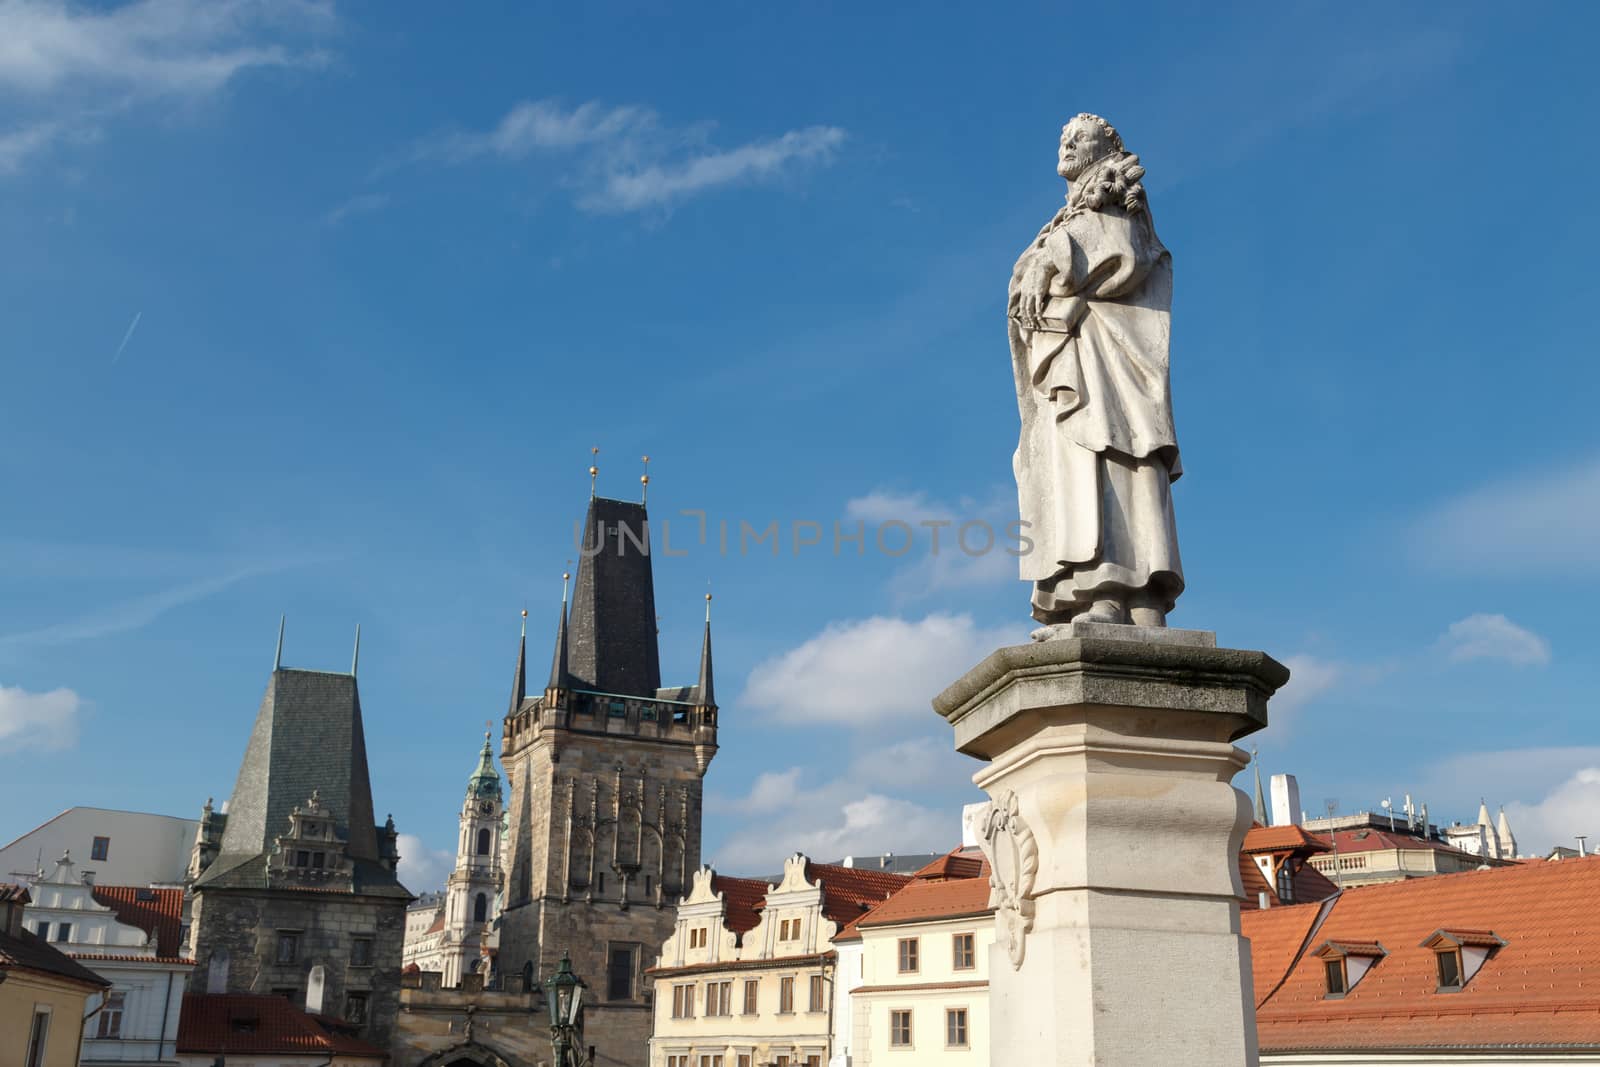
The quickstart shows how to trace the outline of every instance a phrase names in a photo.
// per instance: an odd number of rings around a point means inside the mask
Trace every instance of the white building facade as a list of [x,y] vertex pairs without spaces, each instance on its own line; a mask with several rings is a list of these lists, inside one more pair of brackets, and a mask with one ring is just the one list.
[[91,876],[100,884],[138,886],[183,884],[199,822],[170,816],[88,807],[72,807],[0,848],[0,879],[31,883],[58,857],[70,852],[80,876]]
[[111,982],[111,988],[92,1002],[84,1028],[80,1065],[123,1063],[177,1064],[176,1046],[185,982],[194,962],[178,956],[182,894],[180,889],[88,885],[65,853],[49,876],[34,881],[24,923],[27,929]]

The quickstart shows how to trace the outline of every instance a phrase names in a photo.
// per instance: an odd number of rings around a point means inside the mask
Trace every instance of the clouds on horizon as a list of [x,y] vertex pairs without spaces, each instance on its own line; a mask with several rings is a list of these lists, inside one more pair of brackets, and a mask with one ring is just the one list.
[[1412,551],[1424,562],[1451,571],[1490,567],[1497,573],[1567,580],[1576,575],[1600,575],[1600,457],[1591,457],[1559,468],[1521,474],[1492,482],[1439,503],[1411,525]]
[[1435,645],[1436,650],[1442,653],[1452,662],[1465,662],[1475,660],[1494,660],[1518,666],[1545,665],[1550,662],[1551,654],[1548,642],[1542,637],[1512,622],[1503,614],[1475,613],[1450,625]]
[[650,108],[633,105],[607,106],[593,100],[570,108],[553,99],[519,101],[490,130],[456,131],[424,139],[411,150],[411,162],[436,161],[459,165],[485,158],[515,163],[536,155],[562,157],[568,166],[563,181],[575,190],[574,202],[580,210],[597,214],[617,214],[669,207],[713,189],[773,181],[804,167],[821,166],[831,162],[846,139],[846,131],[831,125],[810,125],[722,149],[711,142],[712,122],[673,127]]

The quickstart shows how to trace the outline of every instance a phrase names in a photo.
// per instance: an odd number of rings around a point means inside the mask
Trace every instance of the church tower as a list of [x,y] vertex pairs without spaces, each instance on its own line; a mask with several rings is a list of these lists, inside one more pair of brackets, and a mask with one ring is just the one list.
[[564,953],[588,986],[585,1042],[595,1048],[595,1067],[644,1067],[652,1020],[642,970],[674,928],[674,906],[700,864],[702,779],[717,749],[717,708],[712,687],[709,605],[698,680],[692,685],[661,685],[648,523],[644,504],[591,497],[571,603],[564,592],[548,680],[542,692],[528,696],[524,637],[502,736],[502,758],[511,786],[506,903],[501,917],[499,960],[503,973],[534,983],[552,974]]
[[504,813],[502,783],[495,768],[490,734],[486,731],[479,761],[469,780],[461,811],[456,865],[447,882],[443,944],[443,987],[456,989],[464,975],[480,970],[483,952],[497,914],[497,899],[502,885],[501,852],[502,820]]
[[282,667],[282,624],[277,654],[225,814],[206,808],[192,859],[192,953],[197,965],[189,980],[189,992],[279,994],[310,1013],[337,1016],[360,1028],[363,1039],[386,1046],[397,1017],[405,911],[412,897],[397,879],[397,835],[392,821],[375,824],[355,659],[349,674]]

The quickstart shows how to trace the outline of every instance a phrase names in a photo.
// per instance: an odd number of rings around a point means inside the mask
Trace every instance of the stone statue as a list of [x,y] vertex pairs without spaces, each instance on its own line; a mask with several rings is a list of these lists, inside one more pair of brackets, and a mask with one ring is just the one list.
[[1035,638],[1051,637],[1055,626],[1076,620],[1162,626],[1184,587],[1170,486],[1182,473],[1171,409],[1169,363],[1171,256],[1156,236],[1141,179],[1145,171],[1111,125],[1096,115],[1079,114],[1062,129],[1057,172],[1070,183],[1067,202],[1020,255],[1009,285],[1009,338],[1022,425],[1014,463],[1021,512],[1032,547],[1020,560],[1022,579],[1034,581],[1033,616],[1045,625]]

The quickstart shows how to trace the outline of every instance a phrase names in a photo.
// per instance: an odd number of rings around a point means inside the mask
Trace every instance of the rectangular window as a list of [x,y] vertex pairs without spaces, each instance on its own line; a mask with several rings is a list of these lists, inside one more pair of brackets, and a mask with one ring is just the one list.
[[975,968],[975,935],[971,933],[959,933],[952,936],[952,965],[954,970],[967,970]]
[[824,980],[822,974],[811,975],[809,981],[809,1012],[823,1012],[826,1008]]
[[794,986],[795,980],[791,975],[780,978],[780,1004],[779,1011],[781,1015],[794,1012]]
[[1438,968],[1439,988],[1444,989],[1459,989],[1462,985],[1462,974],[1460,957],[1456,951],[1447,951],[1436,953]]
[[635,964],[638,948],[636,944],[611,943],[608,954],[607,979],[607,996],[609,1000],[632,1000],[634,995],[634,984]]
[[758,1011],[758,998],[759,980],[745,980],[743,994],[743,1015],[755,1015]]
[[312,854],[311,865],[312,869],[322,869],[325,865],[326,853],[319,851]]
[[71,922],[61,922],[57,924],[57,929],[55,941],[61,943],[69,942],[71,938],[72,926]]
[[35,927],[35,934],[42,940],[48,940],[50,929],[50,921],[38,921]]
[[298,933],[280,931],[278,935],[276,958],[276,962],[280,964],[291,964],[296,961],[298,953]]
[[954,1008],[946,1010],[946,1046],[952,1048],[965,1048],[968,1044],[968,1013],[966,1008]]
[[26,1055],[24,1062],[25,1067],[43,1067],[46,1052],[51,1016],[49,1010],[36,1010],[33,1016],[29,1034]]
[[302,868],[310,867],[310,853],[306,850],[297,850],[295,853],[294,866]]
[[912,1012],[908,1010],[892,1010],[890,1014],[890,1043],[892,1047],[910,1047],[912,1043]]
[[714,1054],[704,1054],[700,1056],[700,1067],[723,1067],[723,1056]]
[[919,944],[917,938],[901,938],[898,942],[898,969],[900,973],[914,973],[919,971]]
[[95,861],[106,861],[109,856],[109,848],[110,840],[108,836],[95,836],[92,842],[91,859]]
[[372,952],[373,942],[371,938],[359,937],[352,940],[351,965],[359,967],[368,967],[372,965]]
[[752,1067],[752,1058],[751,1054],[739,1054],[737,1057],[737,1067]]
[[344,1018],[346,1022],[356,1025],[365,1025],[367,1014],[368,996],[364,993],[352,993],[346,996]]
[[125,1001],[125,992],[113,992],[108,994],[105,1003],[98,1014],[97,1039],[116,1039],[121,1037],[121,1027]]
[[806,1067],[821,1067],[821,1057],[817,1055],[808,1055],[805,1061]]
[[1346,991],[1345,970],[1344,961],[1342,956],[1325,960],[1325,971],[1327,990],[1328,995],[1335,996],[1343,995]]
[[673,1012],[673,1018],[687,1019],[694,1016],[694,986],[690,984],[674,985]]

